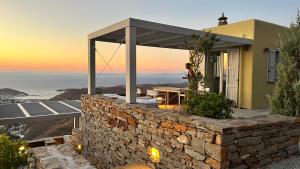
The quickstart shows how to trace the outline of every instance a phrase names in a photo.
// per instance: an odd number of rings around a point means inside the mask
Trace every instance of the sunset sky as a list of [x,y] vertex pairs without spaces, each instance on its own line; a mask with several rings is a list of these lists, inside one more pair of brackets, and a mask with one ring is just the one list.
[[[35,72],[87,72],[87,34],[119,21],[130,17],[196,29],[201,29],[216,26],[218,18],[223,10],[228,18],[229,16],[229,22],[236,22],[242,20],[255,18],[286,26],[294,19],[300,6],[300,0],[283,0],[279,1],[267,0],[184,0],[87,0],[0,0],[0,71]],[[188,51],[143,47],[137,47],[137,53],[138,73],[145,73],[172,72],[184,72],[184,64],[188,59]],[[111,66],[115,72],[124,72],[125,68],[125,47],[123,44],[117,54],[112,61]],[[116,44],[104,43],[99,42],[96,47],[108,60],[117,46]],[[99,56],[97,59],[97,68],[98,72],[102,70],[104,63]]]

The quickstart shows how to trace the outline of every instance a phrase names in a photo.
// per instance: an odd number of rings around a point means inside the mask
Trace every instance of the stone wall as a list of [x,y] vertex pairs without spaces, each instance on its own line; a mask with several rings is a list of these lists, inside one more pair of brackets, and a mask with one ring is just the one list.
[[[160,168],[181,169],[188,168],[211,169],[234,168],[238,169],[255,168],[259,166],[267,165],[273,161],[277,161],[297,153],[298,149],[298,141],[300,133],[300,120],[294,118],[279,116],[264,116],[255,118],[243,119],[218,120],[195,116],[184,115],[174,111],[168,110],[164,110],[140,104],[127,104],[123,101],[97,96],[84,95],[81,99],[82,108],[81,123],[83,151],[83,155],[93,164],[97,167],[106,169],[136,163],[144,163],[154,168]],[[152,162],[148,154],[149,147],[154,147],[160,150],[160,162],[156,163]]]
[[89,163],[83,156],[78,154],[70,144],[58,144],[60,145],[56,145],[44,146],[30,149],[28,152],[30,154],[30,158],[28,160],[29,164],[28,169],[97,169]]

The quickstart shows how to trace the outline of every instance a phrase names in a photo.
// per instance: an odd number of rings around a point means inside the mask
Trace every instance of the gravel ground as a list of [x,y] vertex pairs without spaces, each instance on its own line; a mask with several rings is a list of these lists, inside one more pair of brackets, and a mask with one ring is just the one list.
[[296,156],[298,157],[292,157],[281,161],[276,163],[274,163],[266,167],[265,169],[300,169],[300,156]]
[[[291,157],[287,159],[277,162],[267,166],[265,169],[300,169],[300,155],[292,157]],[[300,143],[299,145],[299,151],[300,149]]]

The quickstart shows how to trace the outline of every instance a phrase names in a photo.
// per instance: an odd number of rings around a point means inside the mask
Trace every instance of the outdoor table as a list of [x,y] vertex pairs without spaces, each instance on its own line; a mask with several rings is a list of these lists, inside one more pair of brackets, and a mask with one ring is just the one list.
[[181,104],[180,101],[180,97],[182,96],[182,92],[186,90],[184,88],[172,87],[153,87],[153,90],[160,92],[165,92],[166,94],[166,104],[169,104],[169,93],[176,93],[178,96],[178,102],[179,106]]

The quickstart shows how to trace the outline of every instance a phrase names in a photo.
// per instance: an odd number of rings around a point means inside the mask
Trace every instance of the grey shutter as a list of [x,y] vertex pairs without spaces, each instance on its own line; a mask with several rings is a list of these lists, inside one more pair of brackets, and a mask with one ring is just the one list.
[[279,80],[278,79],[277,71],[277,67],[280,61],[280,52],[278,51],[276,51],[275,58],[275,81]]
[[267,81],[270,82],[275,82],[276,76],[276,52],[274,51],[269,51],[268,58],[267,76]]

